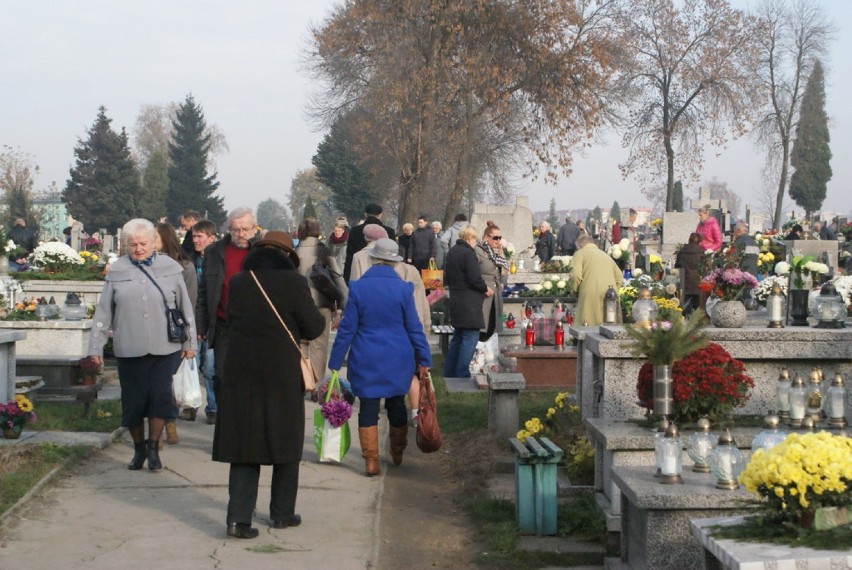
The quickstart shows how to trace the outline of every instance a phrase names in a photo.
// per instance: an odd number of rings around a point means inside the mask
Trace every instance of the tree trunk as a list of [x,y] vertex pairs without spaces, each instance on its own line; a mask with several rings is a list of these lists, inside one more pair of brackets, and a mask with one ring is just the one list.
[[664,142],[666,154],[667,168],[666,202],[665,209],[666,212],[674,211],[674,152],[671,140],[671,135],[667,133],[664,136]]
[[459,207],[465,191],[469,188],[471,178],[470,171],[471,155],[473,143],[472,137],[474,118],[472,93],[468,92],[465,117],[466,122],[465,126],[464,141],[458,154],[453,186],[444,215],[444,226],[448,227],[452,224]]
[[781,170],[777,192],[773,224],[773,228],[780,230],[782,226],[782,213],[783,201],[787,186],[789,163],[789,138],[782,138],[782,157]]

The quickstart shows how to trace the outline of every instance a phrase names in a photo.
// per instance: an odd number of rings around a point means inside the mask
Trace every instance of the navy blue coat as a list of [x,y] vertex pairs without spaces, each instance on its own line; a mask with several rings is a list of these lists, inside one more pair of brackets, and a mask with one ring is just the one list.
[[464,240],[459,239],[449,251],[445,263],[444,283],[449,292],[449,308],[451,323],[455,328],[470,329],[485,329],[485,321],[483,315],[483,303],[487,289],[487,285],[482,276],[478,258],[474,249]]
[[431,368],[431,352],[413,300],[413,285],[402,280],[389,265],[378,264],[373,266],[358,279],[349,283],[349,296],[329,359],[329,370],[339,370],[349,350],[347,377],[356,396],[370,398],[384,398],[403,395],[408,391],[417,364]]

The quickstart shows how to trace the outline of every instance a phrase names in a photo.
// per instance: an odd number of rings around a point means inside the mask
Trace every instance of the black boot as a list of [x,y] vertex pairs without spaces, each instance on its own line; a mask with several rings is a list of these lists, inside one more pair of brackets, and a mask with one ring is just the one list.
[[159,440],[147,440],[148,465],[149,469],[153,471],[162,469],[162,464],[159,455]]
[[135,452],[133,457],[127,468],[133,470],[140,470],[143,466],[148,456],[146,448],[146,444],[143,440],[142,442],[134,442],[134,448]]

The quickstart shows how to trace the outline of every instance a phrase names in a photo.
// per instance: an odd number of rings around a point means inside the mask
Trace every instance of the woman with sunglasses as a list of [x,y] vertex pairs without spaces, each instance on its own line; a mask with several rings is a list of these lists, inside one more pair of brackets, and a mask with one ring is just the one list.
[[482,240],[476,249],[481,274],[487,286],[494,291],[494,295],[485,297],[482,308],[485,325],[480,331],[480,341],[485,342],[495,333],[501,332],[503,328],[502,319],[503,306],[502,299],[502,291],[503,275],[508,275],[509,264],[503,254],[502,237],[500,229],[493,221],[487,221]]

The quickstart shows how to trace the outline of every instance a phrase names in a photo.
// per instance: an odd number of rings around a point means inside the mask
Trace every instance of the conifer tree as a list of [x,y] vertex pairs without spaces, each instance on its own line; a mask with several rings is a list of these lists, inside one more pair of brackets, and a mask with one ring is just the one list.
[[621,221],[621,214],[620,207],[617,201],[614,201],[609,214],[609,217],[619,222]]
[[825,106],[825,91],[823,70],[821,64],[817,61],[809,78],[803,94],[796,140],[791,151],[791,165],[796,169],[791,177],[789,192],[794,201],[806,211],[806,216],[820,209],[825,199],[827,190],[826,186],[832,175],[830,164],[832,154],[829,145],[830,137]]
[[176,220],[180,214],[189,209],[198,210],[203,216],[218,224],[225,220],[225,211],[222,197],[214,195],[219,185],[216,172],[208,175],[207,169],[209,152],[211,147],[211,135],[206,133],[206,123],[202,109],[195,101],[191,94],[179,107],[173,125],[173,138],[169,145],[170,165],[168,171],[169,185],[166,202],[166,208],[169,219]]
[[312,199],[309,194],[306,199],[302,220],[310,218],[317,219],[317,213]]
[[559,220],[558,216],[556,212],[556,203],[555,198],[551,198],[547,220],[547,221],[551,227],[553,232],[557,231],[559,227]]
[[111,120],[106,115],[106,108],[101,106],[94,124],[88,131],[86,140],[80,139],[74,151],[76,158],[75,166],[70,170],[70,177],[62,194],[69,213],[76,219],[81,221],[90,233],[103,228],[113,232],[129,220],[140,215],[135,204],[140,190],[139,174],[131,158],[126,131],[117,134],[110,126]]

